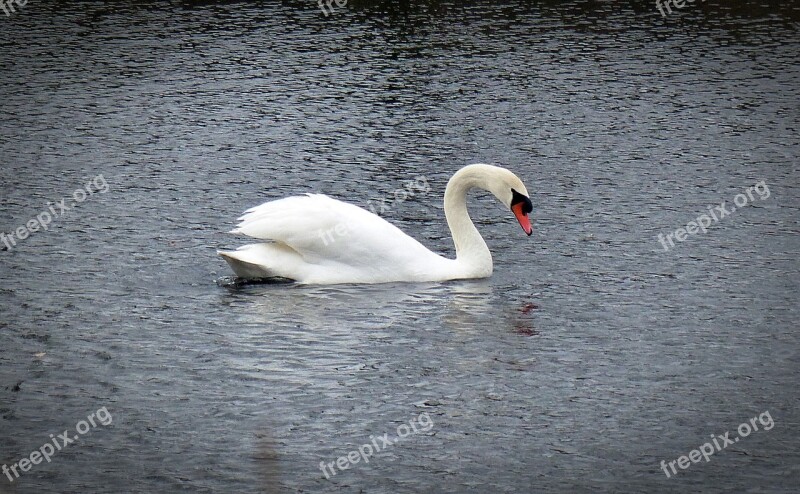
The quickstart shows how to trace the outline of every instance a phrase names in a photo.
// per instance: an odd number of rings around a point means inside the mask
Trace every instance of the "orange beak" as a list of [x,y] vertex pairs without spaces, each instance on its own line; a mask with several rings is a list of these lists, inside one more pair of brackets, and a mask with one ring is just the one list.
[[525,204],[521,202],[520,203],[514,204],[511,208],[514,214],[520,225],[529,237],[532,233],[532,227],[529,219],[527,213],[525,213],[523,209]]

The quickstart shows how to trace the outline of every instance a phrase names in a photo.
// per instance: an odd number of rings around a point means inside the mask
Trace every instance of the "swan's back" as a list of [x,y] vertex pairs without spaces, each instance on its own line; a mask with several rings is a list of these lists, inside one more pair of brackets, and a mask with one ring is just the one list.
[[375,282],[434,279],[444,269],[448,269],[453,262],[437,255],[387,221],[366,210],[321,194],[310,194],[271,201],[247,210],[232,233],[239,233],[268,242],[244,247],[236,251],[220,253],[240,276],[251,277],[257,273],[260,277],[275,276],[293,279],[304,283]]

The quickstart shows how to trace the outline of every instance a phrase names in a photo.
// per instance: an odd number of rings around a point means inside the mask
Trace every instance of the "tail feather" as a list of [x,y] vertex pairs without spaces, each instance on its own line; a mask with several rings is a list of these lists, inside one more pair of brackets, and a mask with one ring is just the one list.
[[276,277],[277,275],[263,266],[252,262],[247,261],[242,252],[236,251],[216,251],[227,262],[238,277],[249,279],[255,279]]
[[284,244],[276,243],[247,244],[234,251],[216,251],[229,264],[237,276],[248,279],[279,278],[298,279],[300,273],[295,271],[297,252]]

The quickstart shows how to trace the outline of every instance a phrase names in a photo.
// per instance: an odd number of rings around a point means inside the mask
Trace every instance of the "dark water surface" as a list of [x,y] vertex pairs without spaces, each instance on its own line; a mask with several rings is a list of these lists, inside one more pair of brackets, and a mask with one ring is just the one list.
[[[554,492],[795,492],[800,478],[800,365],[798,333],[800,8],[791,4],[743,8],[712,1],[688,5],[664,20],[653,6],[608,2],[478,3],[464,8],[444,2],[386,10],[358,1],[326,18],[313,3],[66,2],[31,0],[10,18],[0,15],[0,233],[11,234],[64,198],[70,210],[0,254],[0,464],[13,465],[62,432],[92,429],[12,482],[0,475],[1,493],[340,492],[419,493]],[[447,180],[457,168],[478,161],[508,166],[526,182],[534,203],[534,236],[526,238],[510,214],[485,194],[474,194],[470,209],[495,256],[495,274],[490,280],[368,286],[238,285],[215,251],[243,243],[227,233],[244,208],[300,192],[322,192],[363,206],[387,200],[384,216],[435,250],[453,254],[440,200]],[[725,200],[728,206],[762,179],[740,208],[666,252],[658,241]],[[419,430],[327,479],[319,468],[414,420]],[[667,478],[659,463],[673,461],[728,431],[741,440]],[[395,190],[422,176],[432,190],[395,202]],[[104,407],[114,419],[109,425],[80,423]],[[738,425],[758,416],[766,419],[747,437],[738,437]],[[92,193],[79,203],[72,192],[88,185]]]

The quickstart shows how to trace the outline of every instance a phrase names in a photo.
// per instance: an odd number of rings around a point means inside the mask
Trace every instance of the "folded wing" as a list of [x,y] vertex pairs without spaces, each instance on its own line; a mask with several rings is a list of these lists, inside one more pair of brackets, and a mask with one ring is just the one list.
[[[417,264],[435,255],[418,242],[387,221],[366,210],[321,194],[308,194],[303,196],[295,196],[268,202],[247,210],[232,233],[239,233],[258,239],[283,244],[298,253],[306,262],[325,265],[340,264],[352,267],[372,268],[376,270],[396,269],[398,263]],[[387,266],[387,262],[395,265]]]

